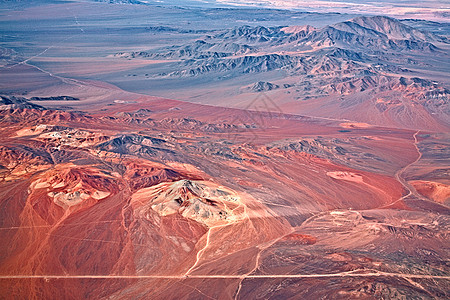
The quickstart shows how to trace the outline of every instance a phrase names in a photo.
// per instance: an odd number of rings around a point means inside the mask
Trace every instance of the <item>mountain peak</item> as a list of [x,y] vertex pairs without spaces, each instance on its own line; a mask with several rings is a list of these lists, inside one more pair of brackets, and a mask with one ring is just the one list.
[[426,40],[430,38],[430,35],[415,29],[409,26],[404,24],[400,21],[396,19],[390,17],[384,16],[363,16],[352,19],[350,22],[357,24],[366,28],[370,29],[386,34],[389,38],[394,39]]

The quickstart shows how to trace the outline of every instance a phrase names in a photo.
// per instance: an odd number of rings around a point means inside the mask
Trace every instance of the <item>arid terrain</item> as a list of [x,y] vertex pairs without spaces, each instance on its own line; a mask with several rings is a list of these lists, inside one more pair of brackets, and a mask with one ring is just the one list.
[[27,1],[0,2],[0,278],[0,299],[448,299],[450,295],[449,237],[450,221],[450,93],[450,24],[433,19],[404,19],[346,11],[341,13],[233,6],[228,3],[185,1]]

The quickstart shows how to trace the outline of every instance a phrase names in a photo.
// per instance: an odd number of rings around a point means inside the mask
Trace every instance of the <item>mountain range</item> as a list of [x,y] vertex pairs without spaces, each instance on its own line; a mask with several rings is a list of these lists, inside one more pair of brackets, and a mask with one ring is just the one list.
[[[115,53],[114,57],[130,59],[148,59],[174,62],[162,72],[145,74],[145,79],[150,81],[164,79],[168,82],[182,82],[192,77],[213,78],[220,82],[224,78],[245,78],[244,81],[250,81],[248,74],[268,73],[265,78],[275,78],[263,87],[258,87],[258,82],[248,84],[255,87],[241,89],[241,95],[234,94],[236,99],[243,99],[248,92],[272,91],[279,87],[272,98],[280,105],[290,99],[286,107],[294,113],[301,111],[316,115],[331,96],[341,100],[332,115],[338,118],[347,118],[351,115],[359,121],[381,124],[394,124],[408,128],[444,128],[449,121],[449,96],[448,81],[442,81],[421,70],[427,69],[433,64],[448,65],[448,37],[416,29],[393,18],[381,16],[370,17],[364,16],[320,28],[309,26],[277,27],[252,26],[247,25],[212,33],[184,45],[163,47],[145,51]],[[373,119],[354,114],[354,108],[362,106],[384,116]],[[412,111],[424,120],[409,120]],[[200,101],[201,97],[195,96],[192,101]],[[352,99],[358,93],[360,100]],[[431,62],[428,58],[429,54],[434,58]],[[201,88],[208,89],[207,83]]]

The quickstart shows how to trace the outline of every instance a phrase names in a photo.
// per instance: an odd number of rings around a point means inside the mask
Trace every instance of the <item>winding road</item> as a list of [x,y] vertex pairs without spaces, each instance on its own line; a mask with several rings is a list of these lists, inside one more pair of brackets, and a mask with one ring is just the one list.
[[443,205],[436,202],[432,201],[418,193],[416,189],[405,179],[403,175],[408,168],[413,165],[417,163],[422,157],[422,153],[418,146],[418,142],[417,135],[421,132],[418,130],[413,134],[414,142],[414,146],[419,156],[415,160],[396,172],[395,175],[396,180],[399,181],[408,192],[408,193],[392,203],[385,205],[379,208],[387,208],[411,196],[415,196],[418,199],[422,201],[429,202],[442,207],[447,208],[447,207]]
[[424,200],[429,201],[417,192],[415,188],[404,179],[403,175],[406,170],[412,165],[416,163],[421,159],[422,155],[422,154],[418,146],[417,134],[419,134],[420,130],[417,130],[413,135],[414,141],[414,145],[418,154],[418,155],[417,159],[404,167],[395,173],[395,178],[404,186],[407,191],[408,189],[408,194],[400,198],[399,200],[401,200],[405,199],[410,196],[413,195],[422,200]]

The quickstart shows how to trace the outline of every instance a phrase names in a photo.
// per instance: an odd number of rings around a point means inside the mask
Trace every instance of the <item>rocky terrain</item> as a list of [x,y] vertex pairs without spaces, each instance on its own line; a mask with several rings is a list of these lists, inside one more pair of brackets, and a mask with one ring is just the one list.
[[[148,99],[117,114],[80,114],[29,107],[24,99],[21,107],[9,107],[1,111],[2,133],[0,185],[3,218],[0,233],[9,243],[2,244],[1,289],[3,295],[45,298],[57,296],[74,298],[137,297],[167,298],[202,297],[244,299],[250,297],[289,297],[293,295],[321,297],[330,293],[340,297],[399,297],[413,294],[423,298],[445,298],[448,292],[446,275],[448,208],[445,197],[448,181],[420,174],[427,164],[419,158],[412,131],[307,119],[293,119],[288,115],[265,116],[266,126],[223,126],[231,113],[248,122],[258,116],[242,111],[233,111],[158,99]],[[423,135],[417,145],[421,149],[432,141]],[[197,113],[197,120],[180,118],[191,111]],[[239,140],[243,136],[252,137],[255,133],[259,137],[250,143]],[[434,185],[435,192],[428,192],[421,182]],[[330,284],[326,290],[317,287]]]
[[308,13],[295,11],[245,8],[215,8],[210,2],[191,8],[186,0],[176,4],[147,1],[90,1],[63,3],[48,0],[38,3],[23,1],[0,5],[2,41],[0,45],[0,285],[0,299],[449,299],[449,216],[450,212],[448,72],[448,24],[420,20],[398,20],[390,17]]
[[[449,122],[449,99],[448,78],[433,79],[419,70],[431,65],[427,55],[447,66],[449,45],[448,36],[420,30],[389,17],[378,16],[374,17],[361,17],[319,28],[308,26],[270,27],[259,26],[253,27],[247,25],[214,32],[185,45],[163,47],[147,51],[115,53],[114,57],[137,59],[176,60],[172,71],[144,75],[149,81],[161,78],[182,78],[176,80],[183,82],[183,78],[211,76],[221,78],[245,77],[249,74],[268,73],[268,79],[279,73],[275,82],[255,82],[234,97],[241,99],[249,98],[248,94],[276,90],[271,98],[288,110],[307,112],[312,115],[332,116],[343,119],[352,117],[358,121],[399,126],[416,129],[443,129]],[[355,114],[361,106],[370,111],[367,115]],[[324,114],[319,113],[324,106],[333,107]],[[340,100],[329,104],[330,97]],[[412,114],[417,115],[419,119],[410,120]],[[385,117],[376,119],[372,115],[381,115]]]

